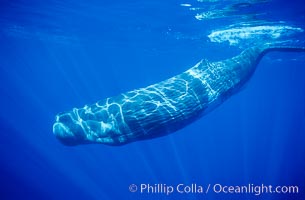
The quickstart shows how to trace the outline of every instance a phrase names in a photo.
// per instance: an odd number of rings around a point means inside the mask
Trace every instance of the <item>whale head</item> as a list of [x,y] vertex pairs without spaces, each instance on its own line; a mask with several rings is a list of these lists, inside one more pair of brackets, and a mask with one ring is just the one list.
[[54,134],[63,144],[71,146],[83,143],[87,143],[86,136],[85,132],[80,123],[77,123],[77,122],[73,117],[72,113],[65,113],[61,114],[56,115],[56,121],[53,126],[53,132]]
[[84,120],[84,119],[79,117],[78,112],[74,110],[75,111],[62,113],[57,115],[53,127],[53,132],[56,137],[65,145],[72,146],[82,144],[97,143],[101,143],[111,145],[115,145],[114,139],[112,136],[116,135],[114,130],[112,121],[107,118],[106,122],[89,119]]

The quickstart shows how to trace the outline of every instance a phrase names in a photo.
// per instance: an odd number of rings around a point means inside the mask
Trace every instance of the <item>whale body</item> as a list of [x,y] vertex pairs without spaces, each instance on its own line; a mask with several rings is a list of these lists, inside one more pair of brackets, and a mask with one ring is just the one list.
[[186,71],[173,77],[147,87],[137,89],[112,97],[107,98],[90,105],[86,105],[81,108],[75,108],[67,112],[59,113],[53,126],[53,132],[58,139],[65,145],[73,145],[94,143],[98,143],[110,145],[122,145],[131,142],[163,136],[174,132],[184,127],[212,110],[239,90],[250,78],[253,74],[260,59],[269,51],[305,51],[305,47],[284,47],[272,45],[263,45],[249,48],[233,58],[215,62],[209,62],[203,59],[194,66]]

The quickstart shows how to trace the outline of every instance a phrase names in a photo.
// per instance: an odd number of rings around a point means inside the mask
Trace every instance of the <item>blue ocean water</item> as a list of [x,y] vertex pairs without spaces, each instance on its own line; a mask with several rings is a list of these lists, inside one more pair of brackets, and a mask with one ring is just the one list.
[[[281,41],[286,44],[305,46],[305,4],[301,1],[260,0],[240,1],[235,0],[225,1],[208,0],[168,1],[131,0],[127,1],[37,0],[12,0],[0,2],[0,101],[1,105],[0,120],[0,199],[145,199],[304,199],[305,191],[305,53],[271,52],[261,60],[253,77],[243,89],[212,112],[183,129],[164,137],[133,143],[118,147],[102,145],[83,145],[71,147],[64,146],[53,136],[52,127],[57,113],[88,104],[110,96],[158,82],[187,70],[203,58],[214,61],[232,57],[248,47],[269,42]],[[268,186],[281,186],[281,193],[259,192],[257,186]],[[236,192],[219,192],[220,185],[234,187]],[[249,186],[253,191],[240,193],[235,189],[239,186]],[[291,186],[297,186],[298,190],[293,193],[286,190]],[[181,194],[175,187],[183,183]],[[165,194],[171,187],[175,189],[174,193]],[[145,186],[151,186],[150,190],[140,190]],[[139,189],[135,192],[130,192],[135,188],[133,184]],[[194,191],[188,191],[193,186]],[[201,185],[204,192],[200,192]]]

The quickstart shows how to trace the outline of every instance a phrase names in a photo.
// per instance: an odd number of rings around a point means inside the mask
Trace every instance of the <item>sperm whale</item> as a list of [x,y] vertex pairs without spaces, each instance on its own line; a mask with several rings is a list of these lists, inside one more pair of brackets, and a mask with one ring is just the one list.
[[220,61],[214,62],[209,62],[206,60],[199,61],[196,65],[184,72],[161,82],[142,88],[137,89],[112,97],[107,98],[90,105],[86,105],[81,108],[75,108],[67,112],[59,113],[56,117],[53,127],[53,132],[58,139],[65,145],[73,145],[95,143],[111,145],[121,145],[136,141],[154,138],[166,135],[174,132],[186,126],[212,110],[238,91],[250,78],[253,74],[259,61],[267,52],[274,51],[290,51],[305,52],[305,47],[286,47],[266,44],[249,48],[245,50],[235,57]]

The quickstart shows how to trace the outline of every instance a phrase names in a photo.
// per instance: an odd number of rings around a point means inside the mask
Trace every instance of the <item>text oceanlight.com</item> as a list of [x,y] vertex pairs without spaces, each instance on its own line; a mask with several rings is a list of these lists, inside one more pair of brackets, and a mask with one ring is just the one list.
[[257,196],[263,194],[299,194],[299,186],[277,186],[261,184],[259,185],[252,184],[242,185],[225,185],[217,183],[213,184],[201,185],[196,183],[188,184],[178,184],[174,185],[162,184],[150,184],[146,183],[147,184],[132,184],[128,187],[130,192],[137,192],[143,194],[162,194],[169,195],[174,193],[189,194],[205,194],[212,193],[235,194],[252,194]]

